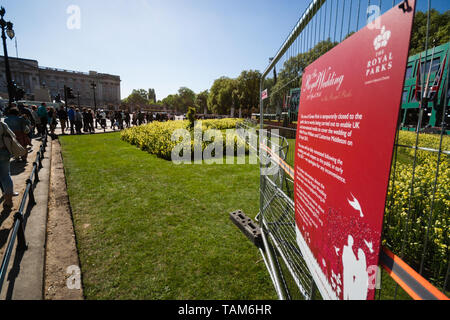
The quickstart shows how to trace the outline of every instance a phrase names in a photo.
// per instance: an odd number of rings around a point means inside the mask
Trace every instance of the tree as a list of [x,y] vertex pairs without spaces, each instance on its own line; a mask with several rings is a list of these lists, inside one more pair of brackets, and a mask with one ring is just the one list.
[[[435,40],[435,47],[450,41],[450,9],[441,14],[436,9],[431,9],[429,13],[430,15],[429,31],[428,48],[432,48],[432,41]],[[427,30],[427,20],[428,12],[424,12],[418,11],[415,15],[411,38],[409,55],[413,55],[425,50],[425,45]]]
[[260,86],[261,74],[258,70],[249,70],[247,71],[243,71],[237,79],[237,91],[233,92],[234,98],[239,103],[235,103],[235,108],[242,107],[245,111],[246,114],[250,113],[252,108],[259,105]]
[[155,89],[151,88],[148,91],[147,97],[149,101],[152,101],[152,103],[156,103],[157,99],[156,101],[156,96]]
[[238,101],[237,99],[233,99],[233,93],[237,88],[237,81],[234,79],[229,79],[223,83],[224,85],[220,88],[219,93],[218,100],[222,114],[229,115],[231,111],[231,108],[235,106]]
[[165,98],[162,100],[162,104],[170,109],[177,111],[180,109],[180,100],[178,95],[176,94],[172,94],[170,95],[169,95]]
[[129,105],[140,106],[149,104],[148,96],[147,95],[147,91],[143,89],[134,89],[130,95],[126,98],[122,100],[122,103]]
[[179,102],[179,111],[183,112],[187,112],[188,108],[189,107],[195,105],[195,101],[196,95],[192,90],[186,87],[182,87],[178,90]]
[[208,96],[209,94],[208,90],[205,90],[196,95],[195,104],[196,108],[199,113],[207,113],[207,109],[208,103],[207,105],[208,100]]
[[188,111],[188,107],[195,105],[196,94],[190,89],[186,87],[181,87],[177,94],[173,94],[168,96],[162,100],[162,104],[167,107],[179,112],[184,113]]
[[215,80],[210,90],[208,98],[208,108],[212,113],[225,115],[226,114],[230,114],[231,107],[233,106],[233,92],[237,87],[237,83],[236,79],[232,79],[227,77],[222,77]]

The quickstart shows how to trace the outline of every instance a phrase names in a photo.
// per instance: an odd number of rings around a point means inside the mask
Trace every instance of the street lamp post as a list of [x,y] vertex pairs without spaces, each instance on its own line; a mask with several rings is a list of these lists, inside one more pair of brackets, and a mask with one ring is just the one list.
[[9,98],[9,107],[14,100],[14,86],[12,80],[9,62],[7,50],[6,35],[11,39],[13,39],[15,35],[13,28],[13,24],[4,20],[4,16],[7,11],[1,6],[0,11],[1,20],[0,18],[0,24],[2,35],[1,35],[3,42],[4,56],[7,85]]
[[95,124],[95,128],[97,128],[97,112],[96,108],[97,110],[96,99],[96,86],[97,86],[95,82],[91,82],[91,87],[93,90],[94,106],[94,112]]

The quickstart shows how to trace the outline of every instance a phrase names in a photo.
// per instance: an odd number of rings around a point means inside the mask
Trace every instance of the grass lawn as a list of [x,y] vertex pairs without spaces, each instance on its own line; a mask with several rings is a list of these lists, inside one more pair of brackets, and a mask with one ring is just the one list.
[[119,139],[119,133],[108,134],[60,137],[70,200],[72,208],[83,279],[84,292],[87,299],[276,299],[275,291],[258,251],[233,224],[229,218],[229,213],[237,209],[242,209],[253,218],[259,210],[259,171],[257,165],[176,165],[142,151]]
[[[229,219],[228,213],[240,208],[253,218],[259,209],[259,171],[257,165],[176,165],[142,151],[120,140],[119,133],[110,134],[60,137],[69,195],[72,207],[83,278],[84,291],[87,299],[276,299],[275,291],[257,249],[240,232]],[[400,288],[395,296],[395,282],[383,271],[383,288],[376,298],[387,299],[409,299],[408,295]]]

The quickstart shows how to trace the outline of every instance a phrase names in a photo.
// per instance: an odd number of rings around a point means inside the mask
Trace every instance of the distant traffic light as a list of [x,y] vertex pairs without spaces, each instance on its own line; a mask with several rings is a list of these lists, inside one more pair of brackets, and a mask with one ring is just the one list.
[[19,87],[18,87],[15,92],[15,100],[18,101],[23,99],[25,95],[25,93],[24,89],[23,89]]
[[69,87],[65,87],[65,91],[66,89],[65,94],[67,99],[74,99],[76,98],[73,92],[73,89]]
[[11,85],[11,93],[14,101],[18,101],[23,99],[25,95],[25,90],[20,87],[13,81]]

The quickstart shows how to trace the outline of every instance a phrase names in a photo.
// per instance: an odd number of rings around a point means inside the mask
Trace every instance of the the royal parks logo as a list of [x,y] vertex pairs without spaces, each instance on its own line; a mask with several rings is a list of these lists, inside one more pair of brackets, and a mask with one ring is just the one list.
[[365,84],[377,82],[389,79],[389,76],[387,76],[387,72],[393,68],[393,62],[394,58],[392,52],[387,50],[392,35],[390,30],[387,30],[384,25],[376,36],[373,41],[373,46],[375,50],[375,56],[369,60],[368,59],[366,70],[366,78],[370,78],[374,76],[378,78],[372,79]]
[[387,46],[390,38],[391,38],[391,32],[390,30],[386,30],[385,26],[383,26],[379,35],[378,34],[374,40],[373,44],[376,51],[382,48]]

